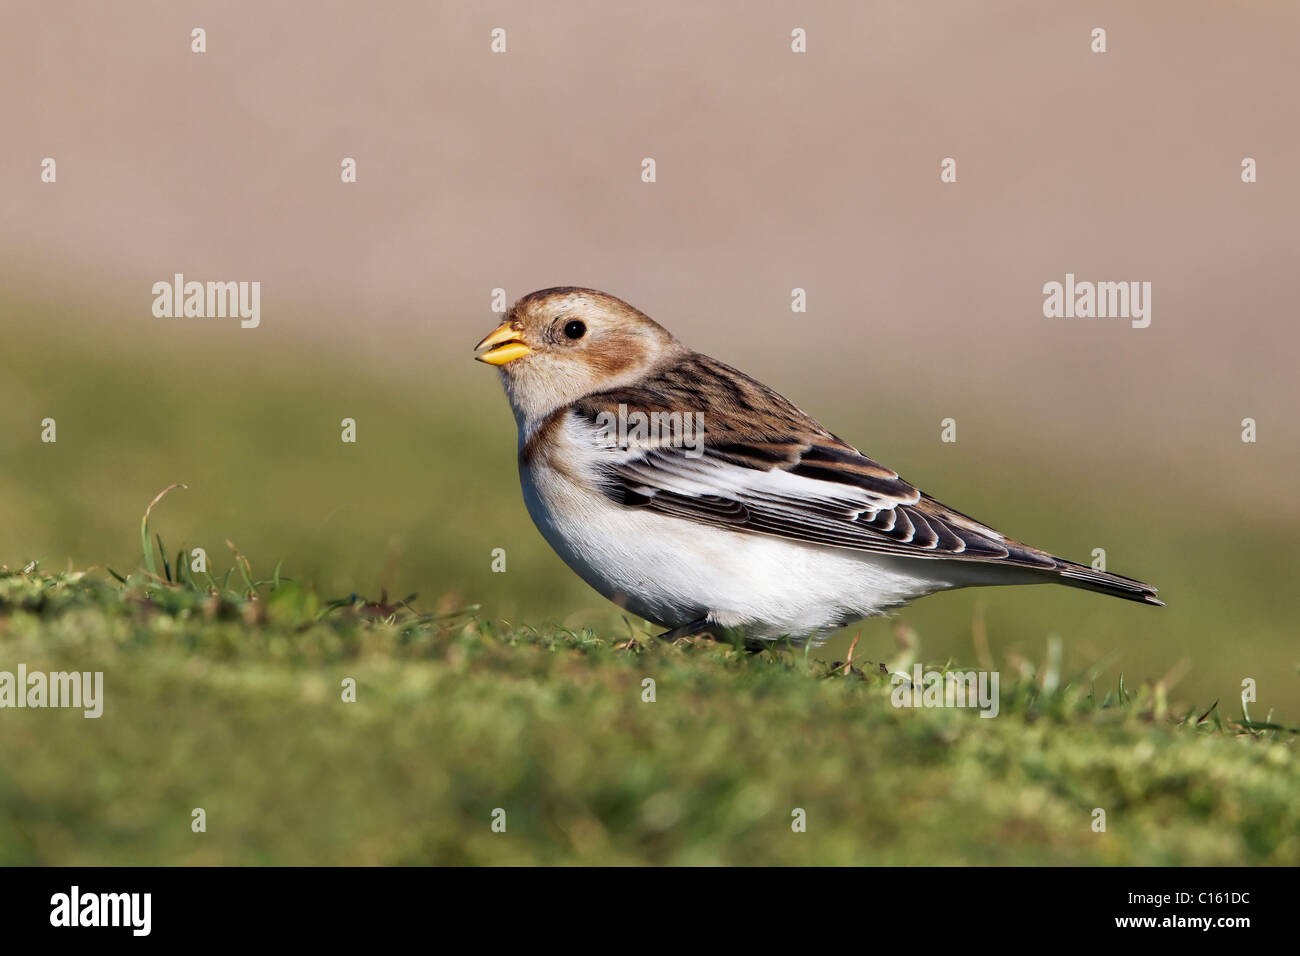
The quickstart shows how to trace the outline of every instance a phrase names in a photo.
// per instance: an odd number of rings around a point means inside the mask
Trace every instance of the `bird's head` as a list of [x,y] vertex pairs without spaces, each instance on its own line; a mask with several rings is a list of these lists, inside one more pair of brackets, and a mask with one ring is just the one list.
[[668,331],[635,308],[615,297],[590,289],[563,287],[532,292],[512,305],[505,321],[477,344],[475,359],[500,368],[503,383],[518,420],[535,422],[551,411],[590,394],[636,381],[656,366],[685,349]]

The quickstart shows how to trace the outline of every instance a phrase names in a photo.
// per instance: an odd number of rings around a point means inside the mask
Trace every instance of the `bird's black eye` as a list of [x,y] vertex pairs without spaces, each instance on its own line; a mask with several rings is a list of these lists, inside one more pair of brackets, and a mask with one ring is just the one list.
[[581,338],[586,333],[586,327],[584,323],[578,320],[570,320],[564,327],[564,334],[570,339],[576,340]]

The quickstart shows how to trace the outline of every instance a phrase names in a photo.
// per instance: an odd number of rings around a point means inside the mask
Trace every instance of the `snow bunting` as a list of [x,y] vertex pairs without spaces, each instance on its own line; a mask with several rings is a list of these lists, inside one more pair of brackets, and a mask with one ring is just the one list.
[[1020,543],[936,501],[830,432],[778,393],[719,361],[693,351],[646,315],[613,296],[584,288],[564,287],[536,291],[513,304],[504,323],[476,345],[476,359],[498,367],[518,428],[518,462],[524,499],[534,523],[561,558],[592,587],[617,604],[667,629],[666,638],[736,628],[749,640],[822,638],[837,628],[939,590],[968,586],[1056,582],[1158,606],[1155,589],[1139,581],[1076,564]]

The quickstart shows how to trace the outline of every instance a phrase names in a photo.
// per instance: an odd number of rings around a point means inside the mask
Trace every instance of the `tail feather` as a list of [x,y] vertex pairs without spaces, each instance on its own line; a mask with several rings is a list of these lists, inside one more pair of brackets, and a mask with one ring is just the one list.
[[1054,571],[1060,583],[1154,606],[1166,606],[1156,597],[1157,589],[1140,581],[1120,575],[1098,570],[1055,557],[1056,566]]

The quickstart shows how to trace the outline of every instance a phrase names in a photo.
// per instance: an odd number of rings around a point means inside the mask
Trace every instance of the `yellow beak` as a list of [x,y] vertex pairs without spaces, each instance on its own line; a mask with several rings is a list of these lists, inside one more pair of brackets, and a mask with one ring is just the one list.
[[476,352],[486,348],[487,351],[475,355],[476,360],[495,366],[501,366],[531,353],[533,351],[519,339],[519,334],[507,321],[485,337],[474,347]]

